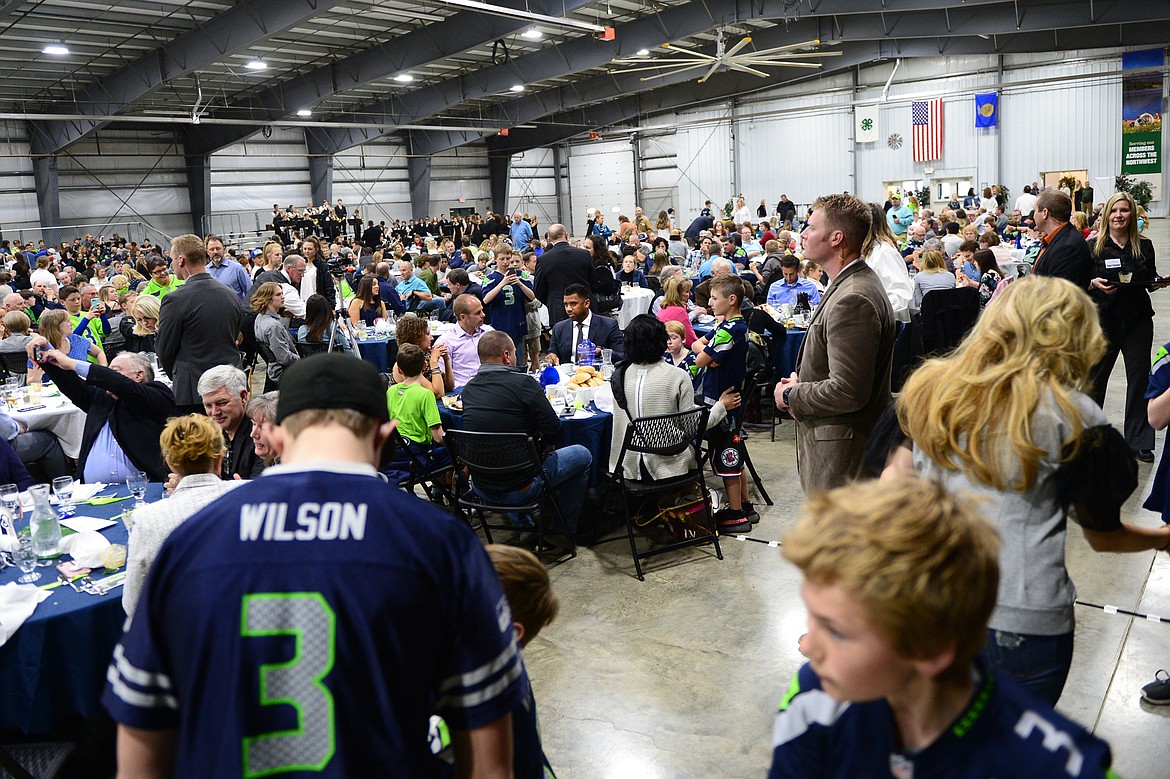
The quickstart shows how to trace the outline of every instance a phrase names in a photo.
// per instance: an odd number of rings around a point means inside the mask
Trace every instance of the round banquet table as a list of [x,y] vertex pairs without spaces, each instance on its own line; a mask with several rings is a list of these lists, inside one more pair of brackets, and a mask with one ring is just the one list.
[[[386,373],[396,356],[397,350],[397,344],[393,334],[384,336],[370,337],[362,339],[355,339],[358,347],[359,354],[363,360],[375,366],[380,373]],[[392,349],[395,356],[391,357],[389,353]]]
[[619,327],[624,331],[633,319],[637,316],[648,312],[654,295],[652,290],[640,287],[622,287],[623,306],[616,312]]
[[[799,351],[807,332],[807,328],[787,328],[784,342],[777,344],[767,333],[763,336],[772,344],[772,355],[775,368],[775,375],[782,378],[790,376],[792,372],[796,371]],[[696,335],[702,337],[707,337],[713,332],[715,323],[696,323],[692,324]]]
[[50,384],[45,384],[42,399],[43,408],[21,412],[21,406],[9,411],[12,418],[22,423],[31,431],[46,430],[57,436],[65,454],[75,460],[79,457],[85,422],[86,414]]
[[[79,593],[65,585],[50,591],[50,596],[38,605],[32,615],[0,650],[0,726],[16,728],[25,733],[39,733],[51,730],[70,718],[93,716],[101,711],[100,700],[113,650],[121,635],[126,616],[122,607],[120,586],[101,596]],[[77,505],[77,515],[116,520],[116,524],[101,532],[110,542],[126,544],[128,535],[125,525],[117,518],[132,500],[100,506]],[[0,571],[0,586],[14,581],[22,574],[15,565]],[[57,581],[56,566],[36,569],[43,574],[38,586]],[[161,499],[163,484],[153,483],[148,486],[146,500],[152,502]],[[115,491],[119,497],[130,494],[125,485],[107,487],[100,495]],[[91,575],[96,581],[107,575],[100,570]]]
[[[590,404],[592,415],[586,418],[560,417],[562,425],[562,434],[557,448],[578,444],[586,447],[593,455],[588,486],[591,488],[599,485],[608,466],[613,424],[613,417],[611,413],[598,410]],[[442,400],[438,401],[441,421],[445,429],[463,429],[463,413],[446,407]]]

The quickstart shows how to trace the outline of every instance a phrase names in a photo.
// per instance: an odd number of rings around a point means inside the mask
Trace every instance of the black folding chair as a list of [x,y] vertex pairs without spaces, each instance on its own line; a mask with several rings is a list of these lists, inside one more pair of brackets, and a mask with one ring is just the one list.
[[[454,462],[457,482],[455,506],[473,528],[477,519],[484,530],[487,543],[492,543],[491,529],[518,530],[510,525],[489,525],[487,512],[529,514],[534,519],[538,556],[549,550],[544,538],[552,524],[551,517],[546,528],[542,498],[547,501],[567,541],[569,553],[564,560],[576,557],[576,542],[556,501],[556,489],[549,487],[549,478],[543,468],[543,460],[532,437],[522,433],[491,433],[449,429],[444,436]],[[538,477],[542,480],[542,490],[526,504],[507,505],[482,497],[470,487],[477,479],[489,482],[526,484]]]
[[297,340],[294,344],[295,349],[302,359],[317,354],[327,353],[330,345],[326,342],[304,342]]
[[395,450],[404,454],[407,459],[407,476],[398,480],[397,486],[409,493],[413,493],[416,486],[422,487],[423,491],[431,502],[444,507],[454,507],[453,495],[443,482],[443,476],[453,471],[453,464],[440,468],[432,468],[425,454],[414,451],[407,440],[396,429],[391,432],[391,442]]
[[[645,581],[641,560],[690,546],[712,542],[718,559],[723,559],[704,475],[705,457],[701,447],[709,411],[705,406],[691,410],[662,415],[635,418],[630,420],[614,472],[606,474],[607,488],[614,486],[621,491],[622,509],[638,580]],[[642,498],[685,487],[690,484],[698,484],[702,498],[709,533],[639,552],[634,533],[635,522],[630,512],[629,497]],[[687,473],[677,477],[662,479],[642,479],[640,473],[627,475],[624,464],[627,454],[643,454],[667,457],[682,457],[689,451],[694,458],[694,465]]]
[[921,308],[922,341],[925,357],[941,356],[957,346],[974,325],[981,311],[979,292],[975,287],[961,287],[955,289],[935,290],[924,295]]
[[27,374],[28,355],[24,352],[0,352],[0,367],[3,371],[3,378],[14,376],[25,377]]

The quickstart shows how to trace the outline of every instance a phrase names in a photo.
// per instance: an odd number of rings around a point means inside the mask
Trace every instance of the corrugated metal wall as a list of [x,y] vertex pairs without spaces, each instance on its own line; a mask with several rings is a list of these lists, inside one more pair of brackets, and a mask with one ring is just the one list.
[[3,121],[0,125],[0,200],[0,224],[3,228],[5,238],[14,240],[19,236],[14,231],[23,228],[39,228],[39,216],[35,192],[32,163],[29,157],[29,147],[26,126],[23,122]]
[[[490,186],[486,145],[473,144],[434,155],[431,159],[431,174],[430,213],[436,215],[450,212],[452,208],[472,207],[481,213],[490,205]],[[409,218],[409,196],[407,197],[406,212],[395,218]]]
[[307,206],[311,197],[307,152],[303,130],[296,128],[274,128],[271,138],[265,139],[259,134],[211,155],[211,221],[213,230],[223,233],[260,230],[271,221],[272,205],[278,203],[282,209],[292,205],[299,209]]

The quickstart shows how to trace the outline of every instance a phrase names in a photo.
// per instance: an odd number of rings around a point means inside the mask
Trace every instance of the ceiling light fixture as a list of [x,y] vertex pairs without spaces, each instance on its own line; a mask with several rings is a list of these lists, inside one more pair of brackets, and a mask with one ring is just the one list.
[[69,55],[70,51],[65,45],[58,43],[51,43],[44,46],[42,50],[42,53],[50,55],[59,56]]
[[539,29],[533,26],[525,30],[521,35],[525,38],[531,40],[539,40],[543,37],[543,33]]
[[525,89],[525,85],[517,84],[510,87],[510,91],[515,92],[523,92]]
[[636,52],[636,56],[643,57],[648,56],[650,52],[648,49],[642,48],[644,49],[640,49]]
[[723,29],[717,31],[715,55],[708,54],[687,46],[667,43],[662,46],[671,56],[651,60],[628,58],[618,58],[613,61],[616,65],[631,66],[611,71],[611,73],[629,73],[652,70],[657,72],[638,80],[646,81],[697,69],[706,69],[704,74],[697,83],[703,83],[721,68],[747,73],[766,79],[771,75],[759,69],[763,67],[790,67],[810,69],[822,69],[823,63],[794,61],[799,59],[841,56],[841,51],[797,51],[821,45],[820,39],[760,50],[740,52],[753,40],[746,36],[729,48],[725,47]]
[[268,67],[267,63],[259,59],[255,59],[245,63],[244,67],[249,70],[256,71],[262,71],[267,69]]
[[408,73],[402,73],[394,76],[394,81],[401,83],[409,83],[414,80],[414,76]]
[[435,0],[438,4],[456,7],[488,14],[517,19],[531,22],[535,21],[546,25],[580,30],[595,33],[605,33],[612,28],[568,18],[557,17],[531,12],[527,10],[494,5],[476,0]]
[[308,117],[312,115],[312,110],[304,108],[297,111],[297,116],[302,117]]

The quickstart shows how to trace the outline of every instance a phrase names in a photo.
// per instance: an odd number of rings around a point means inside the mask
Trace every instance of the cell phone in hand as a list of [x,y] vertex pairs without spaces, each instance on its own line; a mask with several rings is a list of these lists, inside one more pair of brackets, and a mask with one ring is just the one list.
[[43,362],[45,358],[44,348],[40,346],[35,346],[33,353],[33,358],[35,362]]

